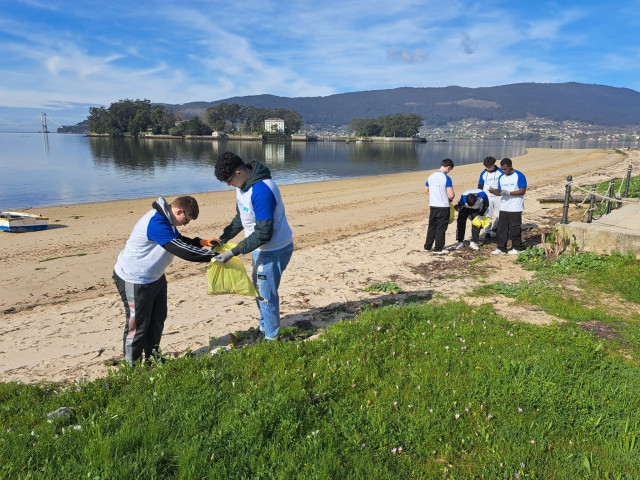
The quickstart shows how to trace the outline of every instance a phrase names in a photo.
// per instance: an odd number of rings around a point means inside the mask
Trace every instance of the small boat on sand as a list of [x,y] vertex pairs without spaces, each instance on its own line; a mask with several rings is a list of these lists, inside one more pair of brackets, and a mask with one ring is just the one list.
[[43,230],[48,228],[49,219],[40,215],[22,212],[4,211],[0,211],[0,230],[11,232],[23,232]]

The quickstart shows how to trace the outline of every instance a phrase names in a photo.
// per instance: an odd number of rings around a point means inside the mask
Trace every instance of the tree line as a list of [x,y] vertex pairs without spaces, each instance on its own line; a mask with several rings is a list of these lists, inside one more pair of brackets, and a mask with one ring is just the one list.
[[286,134],[297,133],[303,126],[302,115],[296,111],[291,109],[279,108],[274,109],[261,107],[247,106],[236,104],[221,103],[207,109],[204,115],[205,123],[211,126],[214,130],[229,133],[234,131],[241,132],[264,132],[264,121],[269,118],[279,118],[284,120]]
[[414,137],[418,132],[423,120],[422,116],[415,114],[404,114],[398,113],[396,114],[383,115],[373,119],[368,117],[360,118],[353,118],[349,123],[349,129],[356,137],[370,137],[374,136],[391,137]]
[[187,120],[182,120],[181,116],[173,114],[170,110],[160,104],[152,106],[150,100],[132,100],[126,99],[113,103],[108,107],[93,107],[89,108],[88,127],[90,132],[115,136],[129,135],[136,137],[146,132],[150,132],[156,135],[160,134],[180,136],[185,135],[210,135],[214,131],[221,131],[228,134],[233,132],[246,133],[264,133],[264,120],[272,117],[284,119],[286,135],[297,132],[302,128],[302,116],[295,110],[280,108],[274,109],[223,103],[207,109],[202,120],[197,116]]

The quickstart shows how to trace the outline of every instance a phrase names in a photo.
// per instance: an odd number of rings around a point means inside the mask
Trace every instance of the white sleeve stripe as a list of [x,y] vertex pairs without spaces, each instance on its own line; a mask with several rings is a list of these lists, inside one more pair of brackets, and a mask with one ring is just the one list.
[[181,249],[189,251],[199,255],[203,255],[203,249],[199,247],[194,246],[178,238],[175,238],[170,242]]

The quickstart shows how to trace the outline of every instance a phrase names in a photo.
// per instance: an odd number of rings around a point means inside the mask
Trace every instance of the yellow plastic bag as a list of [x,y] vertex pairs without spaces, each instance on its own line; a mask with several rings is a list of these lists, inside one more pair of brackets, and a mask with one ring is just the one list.
[[454,222],[455,218],[456,211],[454,206],[453,203],[450,202],[450,213],[449,222],[447,223],[451,224]]
[[[226,263],[216,262],[212,260],[207,270],[208,283],[207,294],[237,294],[257,297],[258,293],[246,272],[244,265],[238,257],[233,257]],[[229,243],[215,248],[215,251],[219,253],[230,250],[237,245]]]
[[472,221],[472,224],[475,226],[479,228],[485,228],[489,226],[492,220],[485,216],[482,217],[478,218],[479,217],[475,217]]

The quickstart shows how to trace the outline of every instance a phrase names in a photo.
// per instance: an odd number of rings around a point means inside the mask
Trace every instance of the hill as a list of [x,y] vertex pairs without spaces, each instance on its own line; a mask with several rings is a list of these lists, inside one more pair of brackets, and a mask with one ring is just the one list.
[[577,83],[559,83],[553,84],[521,83],[494,87],[469,88],[454,86],[438,88],[413,88],[409,87],[338,94],[324,97],[298,97],[294,98],[265,95],[235,97],[209,102],[200,101],[177,105],[164,104],[174,112],[181,113],[187,119],[196,115],[202,116],[207,108],[222,103],[235,103],[246,106],[293,109],[299,112],[306,124],[340,126],[357,117],[377,117],[381,115],[397,113],[413,113],[421,115],[428,126],[437,126],[469,118],[492,121],[513,120],[534,116],[556,121],[567,120],[612,127],[634,126],[640,124],[640,93],[630,89]]

